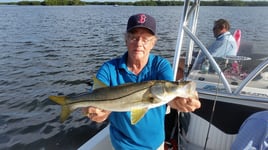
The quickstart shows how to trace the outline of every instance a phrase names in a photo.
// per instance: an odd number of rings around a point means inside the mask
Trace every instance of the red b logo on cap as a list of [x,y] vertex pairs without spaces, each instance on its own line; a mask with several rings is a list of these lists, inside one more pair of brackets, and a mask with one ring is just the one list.
[[142,14],[138,16],[140,17],[139,18],[138,23],[142,23],[143,24],[146,20],[146,15]]

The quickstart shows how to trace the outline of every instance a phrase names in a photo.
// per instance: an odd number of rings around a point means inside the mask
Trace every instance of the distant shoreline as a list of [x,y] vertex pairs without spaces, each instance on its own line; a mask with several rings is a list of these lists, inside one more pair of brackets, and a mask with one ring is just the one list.
[[[78,0],[48,0],[46,1],[29,1],[9,2],[0,2],[0,5],[20,5],[18,6],[25,5],[34,5],[53,6],[64,6],[83,5],[109,5],[118,6],[122,5],[139,6],[182,6],[184,2],[180,1],[146,1],[126,2],[86,2]],[[268,6],[268,1],[201,1],[201,6]]]

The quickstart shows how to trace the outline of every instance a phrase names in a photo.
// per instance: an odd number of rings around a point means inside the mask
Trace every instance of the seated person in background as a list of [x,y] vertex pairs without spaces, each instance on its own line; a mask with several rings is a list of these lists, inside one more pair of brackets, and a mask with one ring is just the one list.
[[[235,56],[237,52],[237,45],[235,40],[231,33],[229,32],[230,26],[229,22],[227,20],[223,19],[219,19],[214,22],[213,32],[216,39],[209,47],[208,50],[214,58],[215,57],[222,57],[231,56]],[[204,61],[205,57],[204,53],[201,52],[199,56],[198,57],[198,64],[200,64]]]
[[231,150],[267,150],[268,148],[268,111],[260,111],[262,112],[258,112],[252,115],[244,122],[240,128],[239,132],[234,142],[231,147]]

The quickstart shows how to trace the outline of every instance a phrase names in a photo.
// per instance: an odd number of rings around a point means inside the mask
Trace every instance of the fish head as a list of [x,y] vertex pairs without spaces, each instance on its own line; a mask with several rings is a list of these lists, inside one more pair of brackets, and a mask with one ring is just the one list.
[[196,84],[192,81],[177,81],[173,82],[167,81],[161,81],[163,82],[158,82],[151,87],[150,90],[151,93],[153,97],[162,103],[167,103],[177,97],[184,97],[182,98],[194,97],[196,90]]
[[196,90],[196,86],[195,82],[191,81],[177,81],[173,82],[166,82],[165,88],[167,92],[168,93],[176,95],[176,97],[182,97],[186,98],[191,97],[192,94],[195,94]]

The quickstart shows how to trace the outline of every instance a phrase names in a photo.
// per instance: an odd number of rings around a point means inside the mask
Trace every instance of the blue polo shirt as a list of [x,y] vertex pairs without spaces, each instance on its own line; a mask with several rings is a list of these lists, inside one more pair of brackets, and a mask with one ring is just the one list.
[[[164,118],[166,110],[166,106],[164,105],[159,107],[150,109],[145,115],[137,124],[133,125],[130,122],[130,112],[112,112],[109,117],[110,125],[110,136],[113,147],[117,150],[147,150],[157,149],[163,142],[165,137],[164,128]],[[141,72],[137,76],[128,70],[126,62],[127,58],[127,52],[121,58],[117,58],[109,61],[103,64],[97,74],[97,78],[104,83],[109,86],[115,86],[126,83],[131,82],[141,82],[151,80],[173,80],[173,72],[169,61],[161,57],[150,54],[148,62]]]

